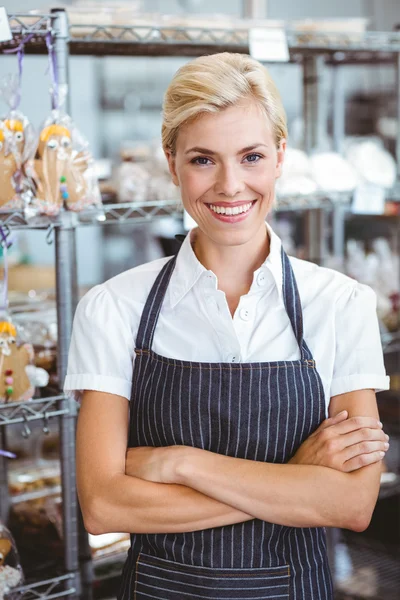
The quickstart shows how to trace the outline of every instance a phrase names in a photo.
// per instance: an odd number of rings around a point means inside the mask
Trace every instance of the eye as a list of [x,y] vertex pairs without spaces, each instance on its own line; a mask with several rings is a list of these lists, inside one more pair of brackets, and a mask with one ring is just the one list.
[[194,158],[191,161],[192,164],[200,165],[201,166],[205,166],[211,163],[210,159],[209,159],[206,157],[199,156]]
[[11,343],[15,343],[16,339],[14,337],[10,336],[8,339],[8,343],[13,344]]
[[16,132],[15,135],[15,140],[18,142],[20,142],[24,140],[24,136],[23,132]]
[[57,140],[53,139],[50,139],[47,143],[47,147],[52,150],[56,150],[54,149],[58,148],[58,144]]
[[71,144],[70,139],[66,136],[65,136],[61,138],[61,147],[65,148],[69,148]]
[[0,141],[0,152],[3,148],[3,142]]
[[263,158],[263,156],[257,153],[253,153],[251,154],[250,154],[245,157],[245,161],[249,163],[255,163],[259,161],[259,160]]

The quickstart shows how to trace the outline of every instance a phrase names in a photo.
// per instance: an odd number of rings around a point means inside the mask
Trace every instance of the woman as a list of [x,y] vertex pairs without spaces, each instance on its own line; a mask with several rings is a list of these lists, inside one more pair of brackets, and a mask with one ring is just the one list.
[[282,170],[287,136],[285,115],[279,95],[264,66],[247,56],[226,53],[197,59],[180,68],[167,90],[164,103],[163,144],[174,183],[180,188],[183,204],[198,226],[188,235],[176,257],[158,260],[121,274],[87,293],[76,313],[65,390],[83,392],[77,435],[77,471],[78,491],[86,528],[93,534],[117,531],[133,533],[119,594],[119,599],[259,598],[331,599],[332,589],[325,544],[325,526],[362,530],[368,525],[379,488],[380,462],[389,444],[379,421],[374,390],[388,388],[382,357],[373,291],[341,274],[286,256],[276,235],[264,222],[274,203],[274,185]]

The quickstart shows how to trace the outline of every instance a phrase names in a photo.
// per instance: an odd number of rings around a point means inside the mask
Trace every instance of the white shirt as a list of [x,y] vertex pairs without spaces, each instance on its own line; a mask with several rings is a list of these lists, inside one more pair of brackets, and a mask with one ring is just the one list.
[[[241,299],[232,319],[224,292],[218,290],[216,275],[199,263],[191,244],[195,229],[187,236],[181,248],[161,310],[154,337],[153,351],[166,357],[196,362],[262,362],[299,360],[300,351],[284,306],[282,286],[281,241],[267,224],[270,236],[270,254],[260,268],[255,271],[250,291]],[[312,353],[323,384],[327,407],[332,396],[360,389],[372,388],[378,391],[390,388],[385,371],[376,310],[376,296],[372,289],[340,273],[309,262],[290,257],[299,290],[304,317],[304,337]],[[146,299],[159,272],[169,259],[162,258],[131,269],[91,289],[80,302],[75,315],[64,390],[79,400],[81,392],[86,389],[116,394],[130,399],[136,335]]]

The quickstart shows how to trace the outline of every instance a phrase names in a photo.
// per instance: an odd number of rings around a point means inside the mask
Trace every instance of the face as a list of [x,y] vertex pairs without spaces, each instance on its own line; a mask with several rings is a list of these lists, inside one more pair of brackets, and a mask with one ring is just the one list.
[[241,245],[252,241],[257,237],[266,235],[265,219],[273,204],[275,193],[275,182],[281,173],[286,143],[283,139],[278,150],[269,120],[258,105],[250,101],[214,114],[206,114],[181,128],[178,135],[175,155],[167,154],[170,170],[174,183],[179,186],[184,207],[198,225],[201,233],[214,243],[220,245]]

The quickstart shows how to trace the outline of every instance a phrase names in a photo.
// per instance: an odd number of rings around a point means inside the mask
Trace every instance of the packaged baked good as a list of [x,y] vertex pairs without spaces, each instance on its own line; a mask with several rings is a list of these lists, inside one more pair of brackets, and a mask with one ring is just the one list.
[[91,206],[101,207],[101,198],[98,183],[94,169],[94,161],[87,142],[72,120],[70,116],[59,110],[53,110],[41,129],[34,162],[36,188],[35,199],[33,204],[39,212],[49,215],[56,215],[62,207],[75,211],[80,211]]
[[7,600],[12,600],[18,596],[13,593],[13,589],[19,586],[23,583],[23,574],[19,559],[18,552],[12,535],[8,528],[0,522],[0,600],[4,600],[7,595]]
[[15,326],[9,321],[0,321],[0,403],[6,403],[16,401],[25,401],[31,399],[34,393],[34,387],[31,383],[28,375],[25,368],[33,362],[33,349],[31,345],[27,344],[17,345],[17,334]]
[[9,107],[7,114],[0,119],[0,209],[22,209],[30,203],[33,197],[34,186],[32,176],[32,164],[36,141],[36,134],[27,117],[17,109],[19,102],[19,79],[9,74],[0,83],[0,95]]

